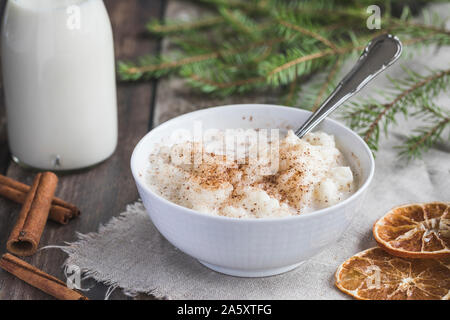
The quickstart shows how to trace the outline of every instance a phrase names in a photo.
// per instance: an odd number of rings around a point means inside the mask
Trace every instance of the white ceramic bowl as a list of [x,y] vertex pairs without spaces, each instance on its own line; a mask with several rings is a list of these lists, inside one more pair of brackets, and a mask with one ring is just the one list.
[[334,135],[338,146],[352,166],[359,185],[358,190],[349,198],[331,207],[297,216],[279,218],[241,219],[218,216],[206,215],[170,202],[151,191],[145,182],[145,173],[148,168],[148,158],[154,144],[169,136],[177,129],[186,129],[192,132],[194,121],[202,121],[204,130],[211,128],[223,129],[232,128],[298,128],[311,113],[294,108],[271,105],[253,104],[246,104],[211,108],[189,113],[170,120],[155,128],[142,138],[135,148],[131,160],[131,169],[140,195],[153,223],[164,237],[183,252],[197,259],[206,266],[216,271],[235,276],[256,277],[273,275],[289,271],[327,247],[333,246],[349,226],[353,216],[358,210],[374,172],[374,162],[372,154],[365,142],[355,133],[341,124],[330,119],[325,119],[318,129]]

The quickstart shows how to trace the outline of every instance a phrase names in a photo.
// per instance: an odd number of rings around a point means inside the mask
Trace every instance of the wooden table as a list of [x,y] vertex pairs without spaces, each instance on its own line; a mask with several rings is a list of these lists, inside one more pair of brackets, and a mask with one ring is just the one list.
[[[153,117],[157,91],[156,81],[136,84],[118,83],[119,143],[114,155],[105,162],[90,170],[61,176],[56,195],[78,205],[83,215],[64,226],[49,221],[42,237],[40,246],[51,245],[59,245],[76,240],[76,232],[85,233],[96,231],[99,225],[109,221],[111,217],[117,215],[124,210],[126,205],[139,198],[129,167],[131,153],[136,143],[154,124]],[[114,33],[116,59],[131,59],[143,54],[157,54],[160,49],[160,41],[145,35],[145,23],[152,17],[162,17],[165,9],[165,0],[104,0],[109,13]],[[0,90],[0,167],[1,173],[28,184],[32,183],[33,173],[23,169],[11,161],[7,144],[6,125],[3,90]],[[0,270],[0,300],[9,299],[52,299],[49,296]],[[67,256],[59,249],[50,249],[38,252],[33,257],[25,259],[33,265],[65,281],[62,265]],[[6,242],[20,209],[18,205],[0,198],[0,253],[6,252]],[[86,294],[92,299],[103,299],[107,288],[99,284]],[[109,299],[127,299],[120,291],[116,290]],[[5,0],[0,0],[1,8],[4,8]]]

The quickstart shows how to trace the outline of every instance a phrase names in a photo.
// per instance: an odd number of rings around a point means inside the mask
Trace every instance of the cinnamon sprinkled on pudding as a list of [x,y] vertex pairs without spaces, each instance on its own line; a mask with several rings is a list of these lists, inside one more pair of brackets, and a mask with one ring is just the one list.
[[[189,141],[180,141],[170,146],[164,145],[156,146],[149,158],[150,164],[147,174],[147,184],[158,194],[175,203],[207,214],[220,215],[239,218],[255,218],[288,216],[297,215],[333,205],[349,197],[355,190],[353,175],[351,170],[340,151],[336,147],[334,137],[322,132],[311,133],[300,139],[290,130],[284,138],[261,138],[260,131],[252,130],[233,129],[218,132],[208,140],[201,143]],[[257,139],[248,138],[257,136]]]

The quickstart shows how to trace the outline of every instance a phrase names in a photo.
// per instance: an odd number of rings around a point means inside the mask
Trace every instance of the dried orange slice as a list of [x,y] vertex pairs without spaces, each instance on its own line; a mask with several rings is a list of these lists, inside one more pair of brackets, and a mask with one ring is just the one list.
[[450,214],[449,203],[435,202],[431,203],[406,205],[394,208],[376,222],[373,228],[373,235],[378,244],[389,253],[396,256],[412,258],[435,258],[450,257]]
[[335,275],[336,280],[335,284],[341,291],[358,299],[363,300],[450,300],[450,258],[436,259],[415,259],[396,257],[391,255],[380,248],[372,248],[357,254],[346,261],[339,267]]

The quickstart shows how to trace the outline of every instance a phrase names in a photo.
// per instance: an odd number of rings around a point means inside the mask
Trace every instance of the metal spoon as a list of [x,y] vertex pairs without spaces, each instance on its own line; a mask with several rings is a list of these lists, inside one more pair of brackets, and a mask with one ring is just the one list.
[[364,50],[362,54],[353,68],[341,81],[336,88],[326,100],[322,104],[306,121],[295,133],[300,139],[309,132],[326,117],[361,89],[379,74],[395,62],[401,54],[402,50],[402,44],[398,38],[389,34],[385,34],[372,39]]

